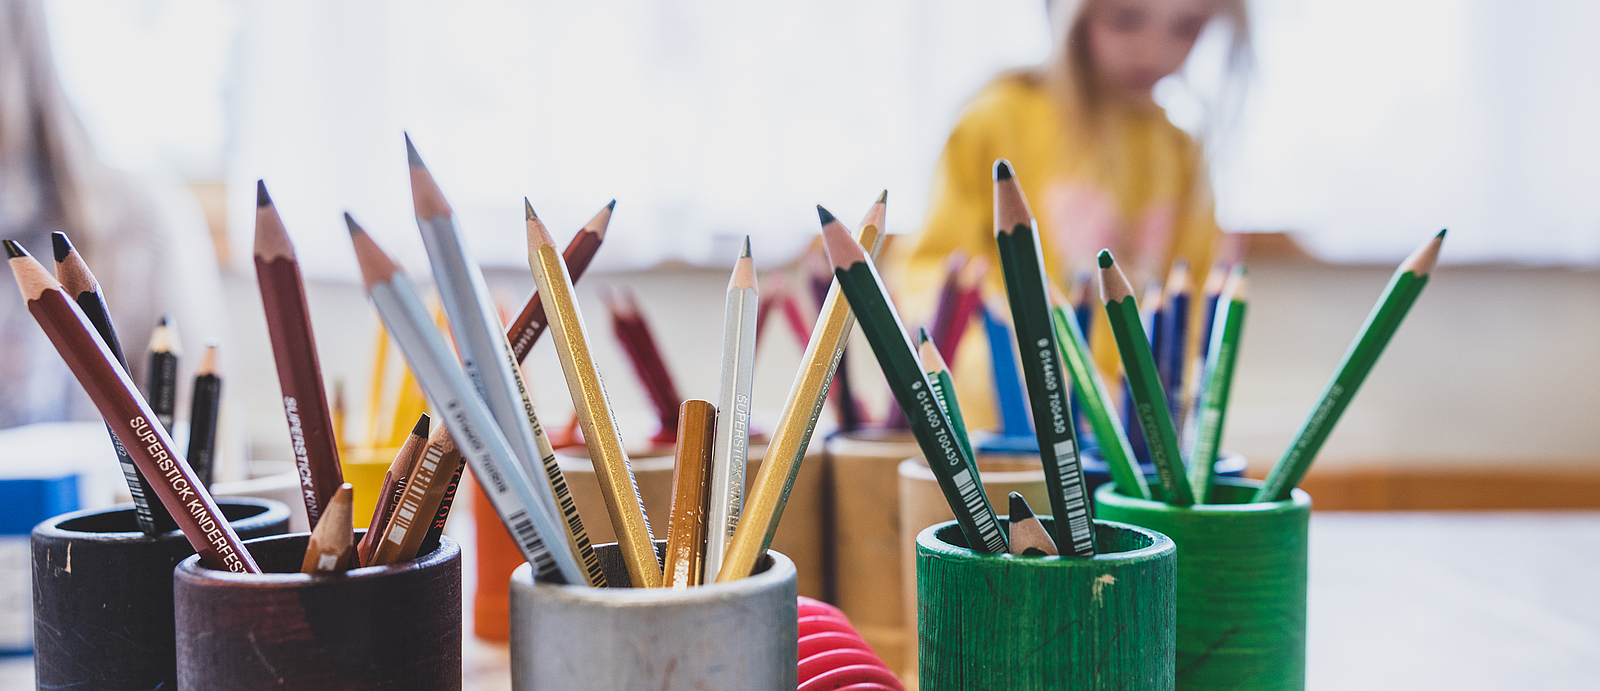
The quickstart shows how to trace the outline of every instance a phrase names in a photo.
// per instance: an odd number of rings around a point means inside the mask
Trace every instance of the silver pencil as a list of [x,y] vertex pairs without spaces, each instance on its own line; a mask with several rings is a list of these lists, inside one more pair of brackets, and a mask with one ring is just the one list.
[[704,573],[704,582],[713,582],[720,570],[728,541],[732,536],[741,514],[746,472],[754,365],[756,324],[759,299],[749,240],[747,235],[742,252],[736,263],[726,292],[720,390],[712,463]]

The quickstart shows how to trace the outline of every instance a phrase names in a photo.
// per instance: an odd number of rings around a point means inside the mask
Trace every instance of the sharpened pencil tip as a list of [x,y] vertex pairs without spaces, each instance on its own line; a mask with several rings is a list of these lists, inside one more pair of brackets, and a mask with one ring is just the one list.
[[258,208],[268,206],[273,203],[269,195],[262,179],[258,179],[257,184],[257,198],[256,200]]
[[1103,269],[1109,268],[1116,262],[1108,249],[1103,249],[1098,256],[1098,266]]
[[538,216],[531,205],[531,202],[526,197],[524,198],[525,204],[525,220],[531,221],[534,220],[538,220]]
[[1011,179],[1014,175],[1009,161],[1003,158],[996,160],[994,164],[993,179],[997,182]]
[[817,205],[817,210],[821,224],[825,226],[835,221],[834,215],[820,205]]
[[1033,518],[1034,514],[1024,498],[1020,493],[1014,491],[1009,493],[1009,515],[1008,522],[1014,525],[1021,521]]
[[27,252],[16,240],[7,239],[3,241],[8,258],[17,258],[29,256]]
[[430,416],[426,413],[422,413],[419,418],[412,431],[412,434],[424,438],[428,437],[430,425]]
[[1442,229],[1435,237],[1439,239],[1443,239],[1446,235],[1448,229]]
[[608,211],[614,210],[616,204],[616,200],[612,199],[605,207]]
[[919,346],[930,342],[930,338],[926,328],[919,327],[918,332],[918,342]]
[[749,234],[744,237],[743,247],[739,258],[752,258],[751,249],[751,240]]
[[73,248],[68,238],[64,232],[56,231],[51,234],[54,258],[57,263],[64,262]]
[[350,213],[346,212],[344,214],[344,219],[347,225],[347,230],[351,235],[355,235],[364,231],[354,220]]
[[426,168],[412,142],[409,137],[409,133],[403,133],[407,149],[408,165],[412,167],[417,167]]
[[887,191],[886,189],[881,192],[880,197],[876,201],[877,204],[886,204],[887,196]]

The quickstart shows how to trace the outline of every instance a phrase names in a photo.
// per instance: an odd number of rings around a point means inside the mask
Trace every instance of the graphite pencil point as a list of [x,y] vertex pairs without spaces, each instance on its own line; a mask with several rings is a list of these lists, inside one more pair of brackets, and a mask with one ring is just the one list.
[[614,210],[617,200],[613,199],[604,207],[608,210]]
[[407,147],[408,165],[414,167],[426,167],[409,137],[409,133],[404,133],[405,142]]
[[830,212],[820,205],[817,205],[817,210],[821,224],[826,225],[834,221],[835,217]]
[[8,239],[3,241],[8,258],[17,258],[30,256],[24,248],[20,244],[13,240]]
[[[538,217],[532,206],[530,201],[525,197],[525,220],[538,220]],[[608,204],[608,209],[611,207]],[[614,199],[612,203],[614,206]]]
[[273,203],[264,184],[264,180],[258,179],[257,184],[257,198],[256,202],[258,207],[262,207],[270,205]]
[[1011,166],[1006,159],[1001,158],[996,160],[994,165],[993,178],[996,181],[1003,181],[1012,178],[1013,174]]
[[347,229],[350,234],[353,235],[364,232],[362,228],[356,223],[350,213],[346,212],[344,214],[344,219],[347,225]]
[[53,252],[55,261],[59,263],[65,261],[67,257],[73,248],[65,233],[58,231],[51,233]]
[[743,246],[740,256],[740,258],[749,258],[752,256],[751,251],[751,243],[750,238],[747,234],[744,239]]

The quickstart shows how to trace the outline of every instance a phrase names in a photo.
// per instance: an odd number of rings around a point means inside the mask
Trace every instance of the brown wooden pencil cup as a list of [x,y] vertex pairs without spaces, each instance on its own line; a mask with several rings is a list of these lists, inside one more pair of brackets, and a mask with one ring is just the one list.
[[236,574],[203,568],[196,557],[181,562],[174,573],[174,592],[177,627],[178,689],[293,689],[300,691],[450,690],[462,687],[462,606],[460,545],[444,536],[436,550],[413,560],[393,565],[354,569],[341,575],[315,577],[298,573],[310,535],[304,533],[248,541],[246,545],[265,574]]
[[[34,528],[31,537],[35,644],[34,663],[38,689],[77,688],[117,691],[173,688],[176,682],[173,600],[173,567],[195,552],[178,530],[150,537],[139,532],[131,504],[110,509],[73,512],[49,519]],[[287,527],[291,511],[283,503],[255,498],[218,499],[219,508],[242,539],[283,533]]]
[[[1173,688],[1176,552],[1174,542],[1159,533],[1126,524],[1095,520],[1095,537],[1099,555],[1089,558],[981,554],[970,549],[954,520],[927,528],[917,536],[919,687],[922,691],[1116,689],[1160,690]],[[1048,529],[1053,521],[1040,516]]]
[[834,603],[846,614],[868,644],[891,669],[903,669],[911,656],[910,623],[904,619],[902,608],[900,521],[898,466],[902,460],[922,454],[910,431],[867,428],[829,436],[826,446],[831,485],[834,580]]
[[666,691],[747,691],[753,689],[794,689],[797,683],[798,635],[796,572],[788,557],[771,550],[752,576],[740,580],[681,589],[624,587],[630,581],[615,543],[595,547],[611,588],[533,583],[529,566],[519,567],[512,577],[512,687],[521,691],[613,691],[619,689],[648,689]]
[[1102,486],[1097,493],[1099,517],[1134,524],[1169,535],[1178,546],[1177,611],[1177,689],[1198,690],[1224,689],[1248,691],[1303,689],[1305,685],[1308,530],[1311,497],[1297,488],[1288,501],[1249,503],[1260,482],[1217,477],[1209,498],[1215,503],[1181,508],[1115,493],[1115,485]]

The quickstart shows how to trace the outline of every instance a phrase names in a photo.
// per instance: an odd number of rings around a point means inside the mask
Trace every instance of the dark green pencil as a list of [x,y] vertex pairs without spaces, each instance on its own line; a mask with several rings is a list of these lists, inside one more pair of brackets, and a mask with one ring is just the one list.
[[1096,553],[1086,487],[1054,328],[1037,228],[1024,193],[1008,161],[999,158],[993,165],[995,234],[1019,352],[1054,521],[1054,540],[1064,555],[1092,556]]
[[1441,230],[1436,236],[1415,251],[1399,266],[1324,390],[1318,402],[1255,496],[1255,501],[1279,501],[1288,499],[1293,489],[1301,480],[1336,423],[1428,281],[1436,263],[1446,232]]
[[1210,329],[1211,340],[1207,350],[1203,395],[1198,416],[1196,443],[1189,464],[1189,477],[1197,503],[1205,503],[1212,483],[1228,404],[1244,319],[1248,305],[1247,279],[1244,264],[1239,262],[1233,269],[1219,300],[1213,324]]
[[1131,286],[1108,250],[1103,250],[1099,256],[1101,293],[1122,361],[1134,404],[1135,413],[1145,437],[1151,458],[1163,491],[1159,499],[1175,506],[1188,506],[1194,504],[1194,498],[1183,467],[1175,430],[1168,408],[1167,400],[1142,323],[1137,302]]
[[930,382],[916,356],[903,325],[872,262],[846,228],[825,209],[818,206],[825,246],[841,289],[877,359],[894,396],[907,417],[912,432],[955,515],[969,546],[977,552],[1007,553],[1008,542],[987,499],[973,464],[958,440],[950,420],[938,404]]

